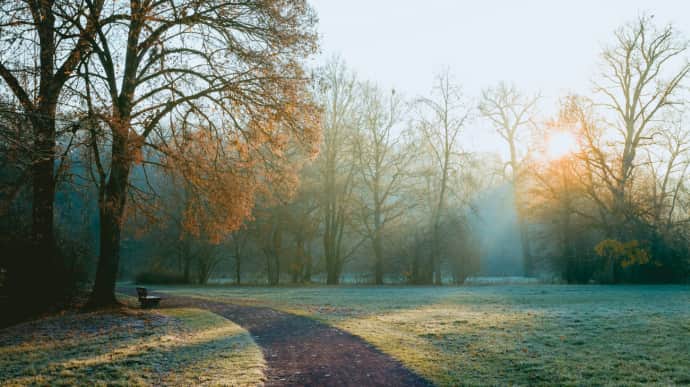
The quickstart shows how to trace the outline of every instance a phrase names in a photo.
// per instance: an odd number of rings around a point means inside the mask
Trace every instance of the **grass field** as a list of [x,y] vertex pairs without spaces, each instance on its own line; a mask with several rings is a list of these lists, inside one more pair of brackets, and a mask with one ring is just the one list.
[[206,311],[195,309],[169,309],[154,311],[125,309],[109,312],[87,313],[70,313],[22,324],[0,331],[0,386],[49,385],[258,385],[263,379],[264,362],[261,351],[246,331],[232,322]]
[[418,287],[333,287],[287,288],[159,287],[165,292],[254,305],[264,305],[309,316],[358,335],[399,360],[415,371],[440,385],[564,384],[569,385],[690,385],[690,286],[591,286],[519,285],[515,286],[490,286],[426,288]]

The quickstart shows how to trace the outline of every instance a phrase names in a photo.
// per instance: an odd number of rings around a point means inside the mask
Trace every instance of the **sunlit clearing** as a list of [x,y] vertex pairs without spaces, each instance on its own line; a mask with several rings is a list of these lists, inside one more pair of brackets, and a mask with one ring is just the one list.
[[549,159],[559,159],[576,151],[578,144],[574,134],[567,132],[555,132],[550,135],[547,141],[546,148],[546,154]]

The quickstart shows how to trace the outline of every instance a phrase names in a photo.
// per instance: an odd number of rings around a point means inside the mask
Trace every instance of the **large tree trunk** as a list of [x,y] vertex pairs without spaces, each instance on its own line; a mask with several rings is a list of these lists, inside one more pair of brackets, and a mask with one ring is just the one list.
[[272,242],[274,254],[272,256],[274,263],[274,269],[273,277],[271,281],[271,285],[278,285],[280,281],[280,259],[282,248],[282,230],[280,225],[278,225],[275,230],[273,236]]
[[534,274],[535,267],[531,253],[530,241],[528,231],[528,226],[523,217],[518,213],[518,227],[520,236],[522,253],[523,257],[523,274],[527,276]]
[[297,283],[303,280],[303,276],[306,257],[305,251],[305,247],[304,238],[300,235],[298,235],[296,241],[296,250],[294,255],[293,253],[293,261],[290,269],[292,276],[292,283]]
[[414,253],[412,263],[411,282],[416,285],[427,285],[433,283],[433,261],[432,254],[427,254],[431,246],[427,245],[426,237],[415,234]]
[[55,245],[54,240],[54,204],[55,188],[54,167],[55,159],[52,153],[54,148],[55,141],[54,137],[37,146],[40,153],[34,161],[32,166],[33,182],[32,221],[32,228],[33,238],[39,250],[43,253],[41,257],[45,259],[53,257],[55,253],[54,249]]
[[440,264],[440,245],[441,241],[440,234],[440,225],[438,219],[434,226],[433,235],[431,258],[432,280],[434,285],[442,285],[441,271]]
[[114,292],[119,260],[120,224],[112,210],[106,209],[100,211],[100,252],[95,284],[93,290],[88,306],[97,307],[110,305],[116,303]]
[[191,283],[191,268],[192,260],[191,247],[190,245],[191,243],[186,236],[178,243],[181,243],[181,252],[182,256],[181,257],[183,265],[183,277],[184,283],[189,284]]
[[[374,226],[374,231],[373,246],[375,258],[375,285],[383,285],[383,259],[382,234],[381,230],[382,226],[381,215],[381,209],[378,191],[375,191],[374,195],[375,199]],[[378,180],[374,183],[378,186]]]
[[35,135],[34,152],[32,165],[33,185],[32,220],[32,228],[33,238],[42,256],[48,259],[55,255],[54,230],[54,213],[55,177],[54,173],[56,140],[55,125],[55,103],[50,103],[46,106],[42,106],[36,114],[40,116],[32,120]]
[[309,283],[313,280],[311,279],[312,273],[312,260],[310,248],[309,246],[305,251],[304,258],[304,265],[302,281],[304,283]]
[[239,250],[240,250],[236,245],[235,250],[235,270],[236,284],[239,285],[241,284],[241,254]]
[[337,285],[339,281],[339,276],[337,270],[337,258],[335,255],[334,242],[329,232],[324,233],[324,252],[326,264],[327,280],[327,285]]
[[338,258],[336,255],[335,240],[333,232],[333,227],[330,227],[330,232],[328,228],[323,238],[325,261],[326,261],[327,283],[329,285],[337,285],[339,282],[340,273],[339,272]]
[[450,154],[447,150],[444,154],[444,161],[443,165],[440,190],[438,203],[433,216],[433,232],[431,261],[433,281],[434,285],[442,285],[441,260],[441,218],[445,209],[445,196],[448,183],[448,179],[450,160]]
[[327,285],[335,285],[339,284],[339,275],[337,266],[338,266],[336,262],[335,257],[330,256],[332,257],[326,256],[327,276]]
[[522,255],[523,257],[523,275],[532,275],[535,268],[531,252],[528,225],[523,214],[520,198],[520,193],[519,191],[522,180],[521,175],[520,165],[515,144],[515,138],[511,135],[508,140],[510,148],[510,164],[513,175],[512,182],[514,207],[517,215],[518,230],[520,235]]
[[244,239],[242,240],[238,237],[237,233],[233,233],[232,236],[235,261],[235,276],[236,284],[239,285],[241,284],[241,274],[242,256],[242,252],[244,244]]
[[54,106],[52,110],[37,110],[30,112],[34,136],[31,171],[32,199],[32,218],[30,243],[20,248],[0,252],[9,255],[6,287],[12,303],[8,310],[4,310],[0,313],[6,313],[14,318],[22,318],[28,314],[44,311],[67,293],[68,288],[59,258],[54,235],[54,210],[55,178],[54,171],[55,133]]
[[420,255],[415,252],[413,256],[410,277],[410,282],[413,284],[419,284],[420,280],[420,272],[419,274],[420,260],[421,259]]
[[280,279],[280,256],[274,252],[270,252],[266,254],[267,274],[268,284],[271,286],[275,286],[279,285]]
[[[21,268],[19,273],[14,274],[18,276],[17,301],[26,305],[31,305],[30,309],[41,310],[53,303],[66,293],[70,284],[65,283],[64,268],[59,259],[54,232],[55,166],[56,134],[55,122],[56,102],[49,102],[40,105],[39,109],[33,112],[32,123],[34,135],[34,139],[31,171],[32,175],[32,251],[25,257],[16,257],[25,262],[17,267]],[[42,284],[37,288],[36,283]]]
[[56,50],[54,36],[55,15],[47,4],[39,4],[45,13],[41,22],[37,27],[37,31],[40,43],[40,80],[38,105],[31,118],[34,136],[32,169],[33,179],[32,232],[38,255],[49,262],[41,262],[41,267],[49,273],[55,264],[54,219],[53,211],[55,188],[55,175],[56,127],[55,118],[59,93],[62,85],[55,81],[55,60]]
[[383,254],[382,243],[380,235],[376,235],[373,241],[375,257],[375,285],[383,285]]
[[88,305],[92,307],[103,307],[117,304],[115,292],[119,261],[121,231],[126,200],[127,187],[130,163],[127,157],[126,139],[119,136],[113,139],[113,153],[110,177],[106,185],[103,198],[100,204],[100,254],[94,287]]

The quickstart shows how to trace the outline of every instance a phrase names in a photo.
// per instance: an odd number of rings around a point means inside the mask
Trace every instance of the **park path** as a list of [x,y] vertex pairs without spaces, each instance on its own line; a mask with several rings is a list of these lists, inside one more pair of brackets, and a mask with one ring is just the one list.
[[[267,366],[266,373],[266,386],[431,386],[432,384],[404,367],[400,362],[383,353],[357,336],[309,318],[275,310],[270,308],[238,305],[189,297],[174,296],[159,294],[163,297],[161,307],[191,307],[205,309],[222,316],[238,324],[248,330],[256,342],[262,349]],[[118,289],[123,293],[134,294],[133,289]]]

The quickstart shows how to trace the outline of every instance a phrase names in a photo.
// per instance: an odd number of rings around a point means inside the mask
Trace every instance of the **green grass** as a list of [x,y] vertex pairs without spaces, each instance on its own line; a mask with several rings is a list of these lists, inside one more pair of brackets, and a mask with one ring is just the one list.
[[125,309],[112,311],[81,314],[69,313],[14,326],[0,331],[0,385],[162,385],[256,385],[262,383],[264,363],[261,351],[246,331],[237,325],[217,315],[199,309],[166,309],[151,311]]
[[161,287],[157,289],[172,293],[256,305],[264,305],[309,316],[358,335],[439,385],[531,385],[536,384],[593,385],[681,385],[690,383],[690,286],[582,286],[530,285],[526,286],[487,286],[452,288],[389,287],[227,288]]

